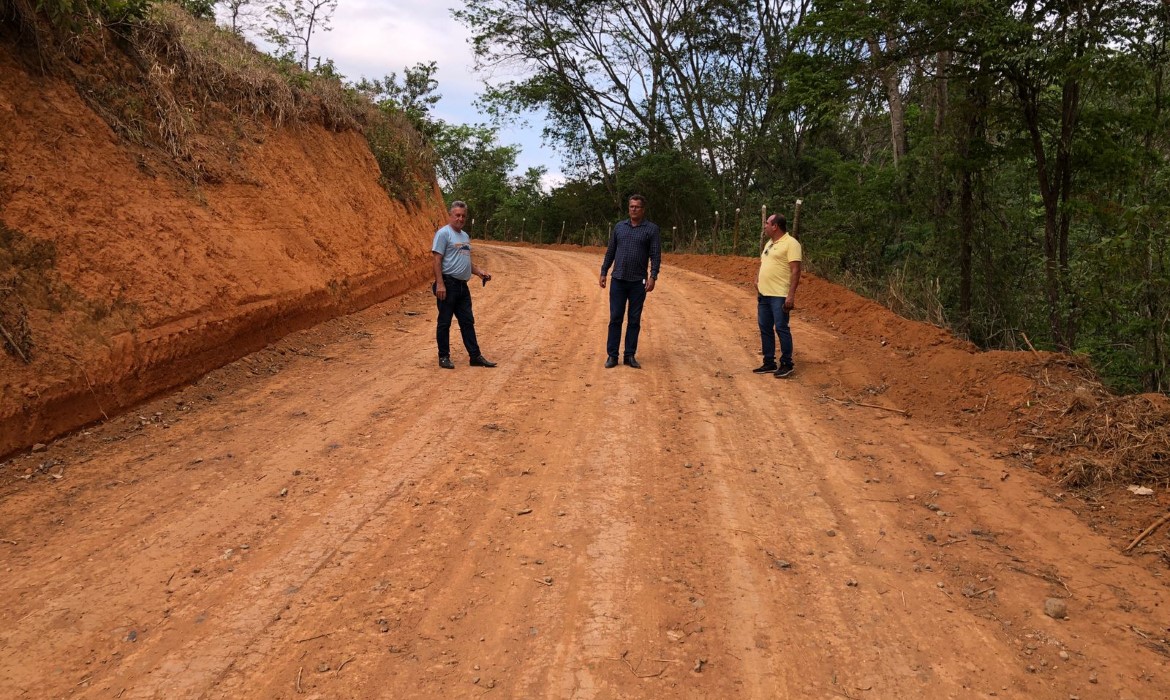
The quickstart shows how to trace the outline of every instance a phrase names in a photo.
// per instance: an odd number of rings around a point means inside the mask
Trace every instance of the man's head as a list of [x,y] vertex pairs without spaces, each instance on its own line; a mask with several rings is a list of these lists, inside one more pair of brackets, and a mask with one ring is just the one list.
[[646,198],[639,194],[633,194],[628,201],[628,209],[631,222],[636,225],[642,222],[645,215]]
[[785,216],[778,214],[772,214],[765,220],[765,230],[772,238],[778,238],[788,231],[785,230],[787,225]]
[[449,207],[449,224],[452,229],[457,232],[461,231],[466,221],[467,215],[467,203],[456,199]]

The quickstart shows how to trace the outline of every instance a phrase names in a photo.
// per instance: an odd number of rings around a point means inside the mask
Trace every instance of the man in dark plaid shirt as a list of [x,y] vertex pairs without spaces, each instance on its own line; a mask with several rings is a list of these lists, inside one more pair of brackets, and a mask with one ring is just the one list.
[[[623,319],[628,302],[628,321],[625,339],[624,364],[636,368],[641,368],[635,357],[640,329],[640,320],[646,295],[654,289],[661,262],[661,240],[659,226],[644,219],[646,199],[636,193],[630,197],[628,203],[629,219],[616,224],[611,234],[601,269],[599,283],[601,288],[606,288],[608,272],[613,265],[613,278],[609,293],[610,309],[610,320],[608,328],[606,368],[616,367]],[[647,265],[651,268],[647,276]]]

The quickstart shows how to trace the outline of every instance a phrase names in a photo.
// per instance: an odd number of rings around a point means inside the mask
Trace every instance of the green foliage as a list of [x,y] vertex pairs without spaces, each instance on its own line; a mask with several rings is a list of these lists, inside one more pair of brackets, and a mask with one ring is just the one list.
[[790,214],[793,200],[804,198],[800,232],[812,267],[916,318],[948,324],[985,347],[1062,349],[1087,353],[1109,383],[1120,390],[1170,390],[1170,234],[1165,203],[1170,201],[1170,5],[1156,0],[1074,3],[997,0],[826,0],[759,5],[699,0],[633,6],[613,0],[468,0],[454,16],[470,29],[481,68],[511,67],[505,80],[489,79],[482,103],[502,118],[537,110],[545,114],[545,138],[565,152],[569,181],[541,199],[541,216],[565,222],[569,239],[595,242],[624,211],[623,198],[635,189],[650,197],[650,218],[662,225],[675,246],[728,251],[729,211],[743,212],[739,252],[752,249],[759,205]]
[[369,147],[377,162],[381,176],[380,183],[390,196],[409,206],[414,206],[420,203],[430,185],[433,169],[432,152],[404,115],[393,110],[373,109],[367,116],[364,132]]
[[[78,32],[94,26],[99,22],[115,27],[129,25],[144,19],[154,0],[37,0],[31,9],[47,17],[53,26],[67,31]],[[22,2],[15,2],[13,8],[18,16],[26,15],[31,7]],[[35,22],[33,16],[23,16],[24,22]]]
[[129,25],[144,20],[152,4],[152,0],[103,0],[101,11],[103,17],[112,24],[119,25]]
[[400,111],[412,122],[417,130],[428,138],[435,138],[440,125],[431,117],[431,110],[441,97],[437,92],[438,82],[435,76],[437,72],[437,63],[432,61],[428,63],[418,63],[414,66],[405,68],[401,83],[395,73],[391,73],[380,79],[362,79],[354,87],[376,104],[383,107],[391,107]]
[[179,5],[194,17],[198,19],[215,19],[215,8],[217,4],[217,0],[179,0]]

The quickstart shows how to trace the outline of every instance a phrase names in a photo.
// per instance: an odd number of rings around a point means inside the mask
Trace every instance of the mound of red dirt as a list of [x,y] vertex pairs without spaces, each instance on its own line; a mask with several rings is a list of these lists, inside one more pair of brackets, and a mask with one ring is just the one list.
[[[1167,482],[1170,478],[1170,399],[1161,395],[1113,397],[1079,358],[1044,352],[981,351],[942,328],[902,318],[882,306],[844,288],[805,273],[798,294],[798,315],[817,321],[853,340],[847,357],[823,358],[833,379],[823,386],[827,398],[881,406],[991,434],[1003,444],[1004,455],[1012,455],[1068,486]],[[678,254],[665,257],[672,264],[741,286],[750,294],[754,289],[758,262],[753,258],[703,256]]]
[[289,332],[371,304],[418,284],[429,274],[428,240],[444,214],[437,189],[420,210],[409,210],[389,198],[379,183],[379,169],[362,135],[303,123],[278,127],[250,120],[245,124],[226,122],[196,137],[213,177],[195,184],[167,164],[165,155],[115,134],[69,82],[37,73],[0,43],[0,233],[0,330],[0,378],[0,455],[108,415],[244,355]]

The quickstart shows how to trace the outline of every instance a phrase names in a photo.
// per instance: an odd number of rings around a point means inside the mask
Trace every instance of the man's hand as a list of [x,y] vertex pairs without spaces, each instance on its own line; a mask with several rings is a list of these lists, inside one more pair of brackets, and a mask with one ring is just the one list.
[[438,282],[435,286],[435,294],[438,300],[444,301],[446,296],[446,290],[445,286],[442,282]]
[[484,283],[489,282],[492,278],[491,274],[486,271],[481,270],[479,274]]
[[606,288],[607,279],[605,274],[601,274],[599,278],[599,285],[602,289]]
[[784,307],[786,311],[790,311],[795,308],[794,297],[792,296],[788,296],[785,301]]
[[656,282],[656,279],[652,277],[648,277],[645,283],[646,292],[650,292],[654,290]]

